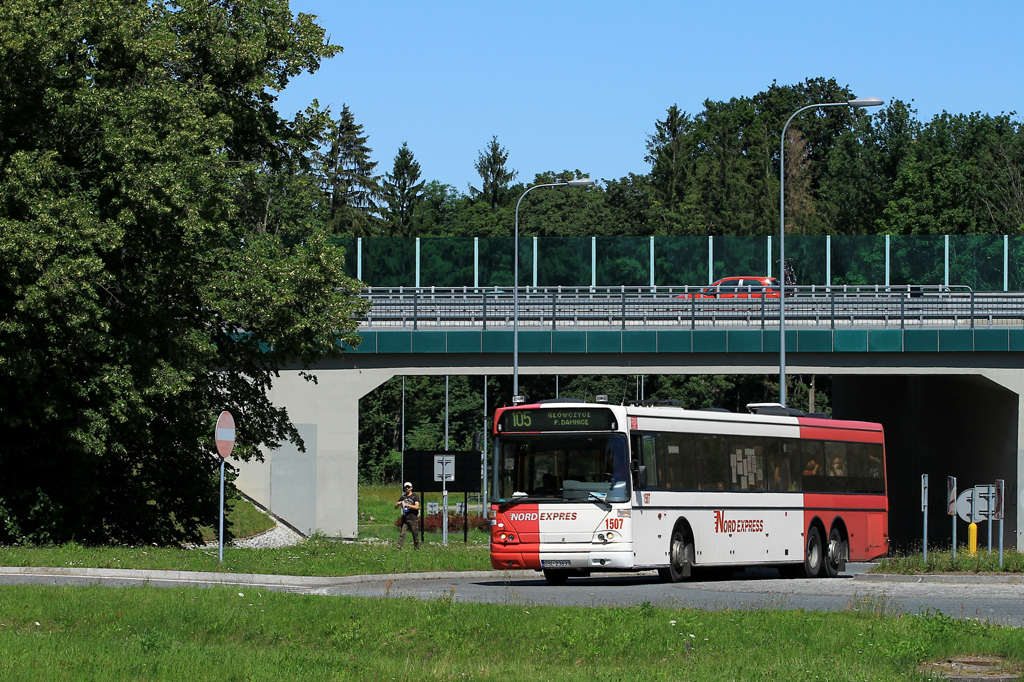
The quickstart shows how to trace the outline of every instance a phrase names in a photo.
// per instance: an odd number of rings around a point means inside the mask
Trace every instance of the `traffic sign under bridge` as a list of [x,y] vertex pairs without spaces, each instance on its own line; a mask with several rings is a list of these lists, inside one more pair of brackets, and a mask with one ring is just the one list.
[[[445,488],[450,492],[480,492],[482,475],[481,453],[477,451],[428,451],[406,450],[403,454],[404,479],[412,484],[415,492],[441,492]],[[447,480],[443,482],[441,474],[442,466]]]
[[962,492],[956,500],[956,510],[959,517],[966,523],[979,523],[989,519],[990,499],[990,488],[992,497],[995,498],[995,486],[979,485]]

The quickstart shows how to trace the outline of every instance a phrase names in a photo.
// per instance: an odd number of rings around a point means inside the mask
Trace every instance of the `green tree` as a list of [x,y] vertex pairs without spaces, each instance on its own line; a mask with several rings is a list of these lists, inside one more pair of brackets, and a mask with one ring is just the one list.
[[1000,135],[1000,122],[986,115],[951,115],[943,112],[922,128],[905,162],[901,164],[880,224],[882,231],[893,234],[964,234],[995,233],[999,231],[986,206],[987,183],[981,164]]
[[858,118],[853,128],[839,137],[828,159],[828,173],[822,182],[821,197],[830,216],[829,220],[833,233],[848,235],[875,234],[881,229],[879,225],[900,169],[904,163],[920,130],[920,125],[913,117],[915,111],[899,100],[895,100],[872,115]]
[[384,177],[382,195],[387,207],[382,215],[388,225],[389,235],[400,237],[414,236],[412,233],[415,214],[423,198],[424,182],[420,181],[420,166],[409,149],[404,141],[395,158],[392,171]]
[[284,409],[272,405],[267,395],[277,371],[286,365],[303,367],[340,350],[336,340],[357,343],[352,315],[361,309],[355,282],[342,275],[343,256],[314,224],[300,246],[286,247],[257,208],[266,205],[266,193],[252,184],[256,175],[288,167],[288,159],[315,144],[304,121],[283,121],[274,109],[275,94],[293,77],[338,52],[308,14],[293,17],[285,0],[180,0],[174,4],[144,0],[71,0],[61,3],[17,0],[0,4],[0,268],[0,301],[6,313],[0,324],[0,418],[6,439],[0,458],[0,541],[169,542],[199,539],[199,527],[216,522],[218,460],[211,448],[211,431],[220,409],[232,410],[238,426],[237,456],[248,459],[286,439],[301,442]]
[[377,163],[369,159],[372,149],[367,146],[368,137],[364,133],[362,124],[357,124],[349,107],[345,104],[340,117],[328,123],[324,138],[325,149],[314,156],[327,199],[329,224],[333,234],[358,237],[381,236],[378,202],[381,194],[379,183],[374,173]]
[[666,230],[671,233],[690,232],[685,225],[696,217],[693,210],[696,199],[694,188],[697,138],[694,132],[694,121],[690,115],[680,111],[674,103],[667,111],[665,120],[655,122],[655,133],[647,138],[647,153],[644,159],[652,166],[649,179],[653,197],[659,204],[659,214],[662,220],[670,226]]
[[498,143],[497,136],[494,136],[485,151],[479,152],[478,159],[474,166],[481,179],[481,188],[470,187],[471,196],[481,199],[493,209],[506,201],[509,184],[514,180],[518,173],[514,170],[507,167],[508,151]]

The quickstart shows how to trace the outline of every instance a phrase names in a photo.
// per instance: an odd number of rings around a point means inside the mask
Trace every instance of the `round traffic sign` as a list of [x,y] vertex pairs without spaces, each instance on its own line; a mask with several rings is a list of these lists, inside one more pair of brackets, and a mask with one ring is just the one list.
[[235,440],[235,424],[232,415],[227,411],[223,411],[219,417],[216,425],[215,434],[215,441],[218,452],[221,457],[226,459],[232,452]]

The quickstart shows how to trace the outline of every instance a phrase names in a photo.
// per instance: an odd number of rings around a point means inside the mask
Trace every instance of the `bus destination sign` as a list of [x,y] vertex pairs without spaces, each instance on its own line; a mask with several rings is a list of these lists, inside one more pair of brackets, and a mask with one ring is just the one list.
[[507,410],[502,417],[502,431],[507,432],[572,431],[614,430],[614,415],[611,410],[603,408],[542,408],[540,409],[519,409]]

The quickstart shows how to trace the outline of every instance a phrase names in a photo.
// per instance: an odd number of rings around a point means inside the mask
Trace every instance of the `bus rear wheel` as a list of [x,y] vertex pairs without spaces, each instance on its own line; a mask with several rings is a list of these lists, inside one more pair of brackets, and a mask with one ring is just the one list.
[[546,580],[550,585],[565,585],[569,577],[569,570],[549,569],[545,569],[543,573]]
[[825,554],[824,563],[825,575],[830,578],[834,578],[838,576],[843,562],[844,549],[841,534],[838,529],[834,527],[830,532],[828,538],[827,550]]
[[676,528],[673,532],[670,542],[669,559],[669,566],[658,570],[661,581],[677,583],[691,576],[694,553],[694,546],[692,541],[681,528]]
[[807,534],[804,567],[804,572],[807,578],[814,578],[821,577],[823,573],[824,556],[820,531],[816,526],[811,526]]

